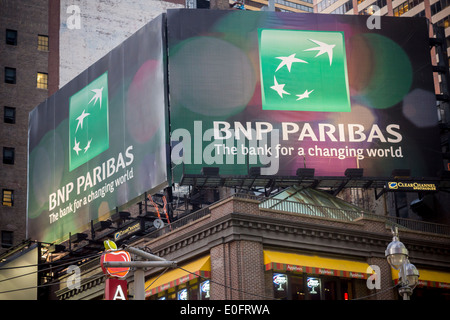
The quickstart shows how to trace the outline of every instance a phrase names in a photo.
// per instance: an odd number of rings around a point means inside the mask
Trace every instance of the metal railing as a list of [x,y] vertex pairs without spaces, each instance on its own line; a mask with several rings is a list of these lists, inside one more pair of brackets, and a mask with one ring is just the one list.
[[[349,210],[322,206],[272,198],[259,197],[260,203],[259,207],[262,208],[282,211],[330,219],[345,221],[354,221],[362,218],[367,217],[383,221],[389,226],[396,226],[402,229],[442,235],[450,235],[450,225],[441,224],[418,220],[389,216],[385,216],[368,213],[361,209],[360,211],[354,210]],[[243,198],[247,195],[239,195],[238,198]],[[249,199],[254,199],[251,195]]]
[[163,227],[147,234],[146,237],[154,237],[154,238],[162,236],[162,235],[172,231],[176,229],[186,225],[207,215],[210,214],[210,207],[206,207],[201,209],[194,212],[188,214],[174,221],[169,224],[167,224]]
[[417,231],[421,232],[432,233],[442,235],[450,235],[450,226],[448,225],[429,222],[417,220],[403,218],[388,216],[387,215],[386,219],[390,221],[394,224],[400,229],[404,229]]
[[[214,203],[215,204],[231,198],[240,199],[254,200],[259,202],[259,207],[263,209],[274,210],[293,213],[301,215],[331,219],[343,221],[355,221],[364,218],[369,218],[379,220],[385,222],[388,227],[395,226],[401,229],[450,236],[450,225],[441,224],[417,220],[371,214],[362,210],[349,210],[309,204],[260,196],[250,194],[236,193],[224,199],[222,199]],[[210,214],[210,205],[192,213],[190,213],[167,225],[146,235],[146,237],[158,237],[190,223],[203,217]]]
[[297,202],[293,201],[283,200],[272,198],[268,198],[261,202],[258,207],[268,209],[289,212],[305,215],[325,218],[346,221],[352,221],[356,219],[361,216],[362,212],[355,211],[316,205]]
[[317,217],[345,221],[353,221],[366,217],[383,221],[389,226],[396,226],[402,229],[450,236],[450,225],[436,223],[418,220],[372,214],[368,213],[363,210],[350,210],[321,206],[293,201],[276,199],[244,194],[236,194],[235,197],[261,201],[259,207],[262,208],[282,211]]

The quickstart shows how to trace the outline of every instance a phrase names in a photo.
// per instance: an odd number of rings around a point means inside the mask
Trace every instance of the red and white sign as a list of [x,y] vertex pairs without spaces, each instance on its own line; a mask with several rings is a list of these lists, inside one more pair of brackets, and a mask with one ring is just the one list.
[[127,300],[127,281],[125,280],[114,278],[108,278],[106,279],[105,288],[105,300]]
[[108,275],[112,277],[123,278],[129,273],[130,267],[104,267],[104,262],[122,261],[126,262],[130,262],[131,258],[130,254],[126,251],[120,250],[115,251],[108,251],[104,253],[101,257],[100,262],[103,273]]

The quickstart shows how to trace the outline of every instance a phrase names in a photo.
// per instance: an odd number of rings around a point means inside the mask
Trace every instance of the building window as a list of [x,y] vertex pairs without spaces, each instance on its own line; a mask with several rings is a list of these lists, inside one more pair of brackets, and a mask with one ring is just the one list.
[[276,273],[272,273],[273,291],[274,298],[280,300],[351,300],[354,296],[354,288],[358,281],[362,284],[366,280],[343,278],[331,276],[322,276],[309,274],[287,273]]
[[48,74],[46,73],[42,73],[38,72],[37,75],[37,88],[42,89],[48,89]]
[[6,164],[14,164],[14,158],[15,150],[14,148],[4,147],[3,148],[3,163]]
[[15,84],[16,82],[16,70],[15,68],[5,67],[5,83]]
[[426,15],[425,14],[425,10],[423,10],[421,11],[414,16],[415,17],[425,17]]
[[203,300],[209,300],[210,298],[210,280],[207,280],[200,283],[200,299]]
[[286,299],[287,295],[288,280],[288,276],[286,274],[276,273],[273,276],[274,294],[274,298],[279,299]]
[[3,206],[7,206],[12,207],[13,205],[13,201],[14,199],[13,194],[13,190],[5,189],[3,189],[2,192],[2,204]]
[[[409,0],[401,4],[397,7],[393,9],[394,16],[398,16],[397,17],[402,15],[418,5],[424,1],[422,0]],[[433,16],[433,10],[439,7],[439,11],[440,9],[440,4],[438,1],[436,4],[431,6],[431,11]],[[446,1],[448,0],[443,0]]]
[[210,300],[210,279],[202,279],[205,281],[201,281],[197,278],[196,278],[188,282],[165,290],[153,295],[148,299],[153,300]]
[[43,51],[49,51],[49,40],[48,36],[44,35],[38,35],[38,50]]
[[1,235],[1,246],[4,248],[8,248],[12,247],[13,243],[13,232],[11,231],[6,231],[2,230]]
[[11,107],[4,106],[4,122],[6,123],[15,124],[16,111],[15,108]]
[[17,45],[17,32],[16,30],[6,29],[6,44],[11,45]]
[[[435,25],[439,25],[437,26],[446,28],[450,26],[450,16],[447,16],[445,17],[440,20],[436,22],[435,21]],[[424,11],[421,12],[423,12],[423,16],[425,16]],[[415,15],[418,16],[420,15]]]

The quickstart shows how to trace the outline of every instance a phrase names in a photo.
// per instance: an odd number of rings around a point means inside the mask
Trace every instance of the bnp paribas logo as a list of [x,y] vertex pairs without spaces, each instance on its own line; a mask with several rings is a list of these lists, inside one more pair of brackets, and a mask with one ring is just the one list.
[[351,112],[344,36],[343,32],[327,31],[282,30],[274,29],[259,29],[259,52],[261,71],[262,110],[269,110],[307,111],[328,112]]
[[69,170],[71,171],[90,160],[109,148],[109,128],[108,105],[108,75],[107,72],[70,97],[69,107]]

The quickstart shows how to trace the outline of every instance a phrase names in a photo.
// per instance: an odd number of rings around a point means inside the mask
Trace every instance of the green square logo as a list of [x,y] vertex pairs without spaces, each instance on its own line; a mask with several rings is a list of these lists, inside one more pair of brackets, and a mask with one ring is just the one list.
[[108,104],[108,75],[107,72],[70,97],[69,110],[69,170],[71,171],[90,160],[109,148],[109,127]]
[[262,110],[269,110],[336,112],[351,112],[347,70],[345,44],[343,32],[327,31],[282,30],[274,29],[259,29],[259,53],[261,72]]

